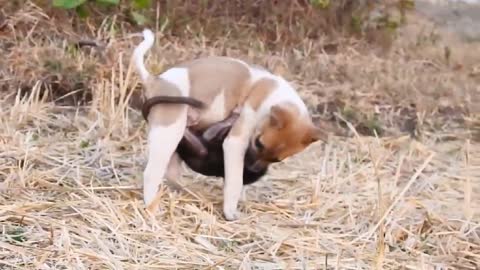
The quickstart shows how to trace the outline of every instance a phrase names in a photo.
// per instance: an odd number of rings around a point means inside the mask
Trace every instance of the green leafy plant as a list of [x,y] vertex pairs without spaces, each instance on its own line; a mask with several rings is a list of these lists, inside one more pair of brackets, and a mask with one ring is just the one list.
[[[120,0],[69,0],[52,0],[53,7],[70,10],[74,9],[79,17],[83,18],[88,17],[89,13],[86,5],[92,2],[98,5],[105,6],[116,6],[120,5]],[[126,10],[132,22],[136,23],[138,25],[145,25],[150,21],[148,16],[143,12],[151,6],[151,0],[134,0],[129,2],[128,10]]]
[[15,242],[23,242],[27,241],[27,239],[25,235],[25,231],[21,228],[19,227],[12,230],[13,231],[8,231],[7,234],[8,237]]
[[386,29],[392,32],[393,32],[399,28],[400,24],[401,23],[395,20],[388,14],[386,14],[378,19],[377,22],[380,28]]
[[367,120],[362,124],[367,128],[368,132],[372,134],[372,136],[375,134],[379,136],[382,136],[384,132],[384,129],[382,128],[382,124],[380,120],[375,116],[367,119]]
[[402,24],[406,23],[406,12],[412,10],[414,10],[415,6],[415,1],[413,0],[399,0],[398,5],[398,9],[400,13],[400,20]]
[[67,9],[71,9],[76,8],[82,5],[87,1],[85,0],[53,0],[53,6],[56,7]]
[[89,147],[90,145],[89,141],[87,140],[82,140],[80,143],[80,147],[83,149]]
[[330,5],[330,1],[328,0],[310,0],[310,4],[314,6],[319,8],[324,9],[328,8]]
[[145,9],[151,6],[151,0],[134,0],[133,3],[134,7],[137,9]]
[[151,0],[134,0],[129,12],[130,14],[131,19],[138,25],[144,25],[148,23],[149,22],[149,18],[141,11],[146,9],[151,6]]
[[[62,8],[67,9],[71,9],[78,8],[85,4],[88,0],[52,0],[52,3],[54,7]],[[119,0],[97,0],[94,2],[101,4],[113,5],[117,5],[119,4]]]
[[350,25],[352,30],[357,33],[360,33],[362,29],[362,18],[361,18],[358,16],[352,16],[351,19]]
[[[75,9],[76,12],[79,17],[84,18],[88,16],[88,11],[86,7],[87,0],[52,0],[52,5],[57,8],[70,9]],[[119,4],[119,0],[95,0],[95,3],[101,5],[117,5]]]

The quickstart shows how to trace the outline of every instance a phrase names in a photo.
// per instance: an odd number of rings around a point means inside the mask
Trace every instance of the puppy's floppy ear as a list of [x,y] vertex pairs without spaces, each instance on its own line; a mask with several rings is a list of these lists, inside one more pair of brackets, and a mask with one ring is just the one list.
[[271,107],[270,112],[270,124],[271,126],[279,129],[284,127],[286,125],[287,119],[288,114],[287,109],[279,105],[275,105]]

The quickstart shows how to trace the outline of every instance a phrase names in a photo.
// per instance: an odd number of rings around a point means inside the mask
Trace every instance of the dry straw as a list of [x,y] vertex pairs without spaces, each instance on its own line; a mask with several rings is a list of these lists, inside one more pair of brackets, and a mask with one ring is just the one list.
[[[194,56],[223,53],[244,58],[273,69],[279,66],[307,101],[316,117],[325,117],[316,105],[339,98],[351,111],[338,111],[338,118],[346,121],[353,137],[334,136],[325,144],[318,143],[296,156],[274,167],[264,180],[249,187],[240,206],[243,216],[239,221],[227,222],[222,217],[222,180],[203,177],[186,170],[182,179],[161,189],[159,212],[151,215],[144,211],[141,194],[141,174],[145,164],[145,125],[138,111],[127,106],[134,89],[139,89],[136,75],[131,72],[128,63],[132,47],[139,38],[110,39],[105,64],[99,63],[94,70],[91,103],[81,106],[61,105],[51,102],[40,78],[43,71],[30,66],[29,59],[36,59],[46,49],[63,54],[61,39],[41,40],[34,36],[18,40],[1,61],[9,66],[1,71],[9,82],[22,81],[24,72],[36,78],[26,91],[18,90],[12,82],[0,96],[0,269],[478,269],[480,262],[480,146],[466,126],[440,114],[418,113],[416,141],[400,130],[403,119],[398,106],[427,97],[436,103],[426,102],[431,108],[446,107],[430,96],[433,87],[448,87],[459,91],[442,97],[455,104],[463,103],[460,93],[471,93],[476,80],[468,75],[470,65],[466,62],[464,70],[452,70],[438,59],[444,49],[429,45],[421,49],[398,43],[394,54],[380,57],[355,45],[340,47],[336,54],[323,54],[317,45],[305,43],[305,48],[276,54],[247,48],[231,49],[227,40],[207,44],[204,38],[193,39],[187,44],[176,39],[161,39],[158,48],[149,56],[148,65],[158,69]],[[384,137],[362,136],[352,122],[361,110],[365,112],[377,111],[384,130]],[[99,61],[94,54],[81,51],[63,64],[81,72],[89,68],[85,63]],[[34,25],[48,24],[33,4],[15,15],[38,19]],[[108,31],[102,27],[98,32],[100,36],[108,36]],[[435,68],[426,63],[435,63],[441,70],[433,74]],[[470,115],[469,122],[478,124],[478,118]],[[108,59],[108,52],[114,52],[115,58]]]

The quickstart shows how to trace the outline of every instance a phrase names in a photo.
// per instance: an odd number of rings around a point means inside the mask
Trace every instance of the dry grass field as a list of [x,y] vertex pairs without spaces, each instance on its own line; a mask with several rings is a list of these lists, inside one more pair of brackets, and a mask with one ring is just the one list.
[[[59,18],[30,3],[11,13],[0,16],[0,269],[479,269],[480,265],[480,45],[473,43],[463,43],[433,28],[428,22],[414,16],[399,38],[386,47],[347,38],[307,40],[300,45],[286,49],[272,49],[254,36],[245,36],[241,43],[226,36],[212,40],[201,34],[190,34],[189,38],[158,35],[156,47],[149,55],[147,63],[151,69],[159,72],[169,65],[203,55],[230,55],[272,69],[289,79],[307,103],[317,122],[333,132],[329,142],[315,144],[303,152],[273,167],[265,178],[249,187],[240,206],[243,216],[239,221],[227,222],[222,217],[222,180],[201,176],[187,170],[177,184],[163,187],[159,212],[152,215],[144,211],[141,193],[141,178],[146,159],[146,125],[133,102],[141,89],[136,75],[129,64],[132,49],[141,40],[133,30],[114,27],[111,21],[97,27],[87,24],[83,32],[59,28]],[[76,48],[72,43],[85,38],[100,40],[101,46]]]

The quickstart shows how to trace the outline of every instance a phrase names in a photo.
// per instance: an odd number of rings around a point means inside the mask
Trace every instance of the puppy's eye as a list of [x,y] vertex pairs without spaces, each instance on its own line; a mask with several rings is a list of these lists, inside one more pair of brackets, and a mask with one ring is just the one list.
[[261,150],[265,147],[264,146],[260,141],[259,137],[257,137],[254,142],[255,143],[255,147],[260,150]]

